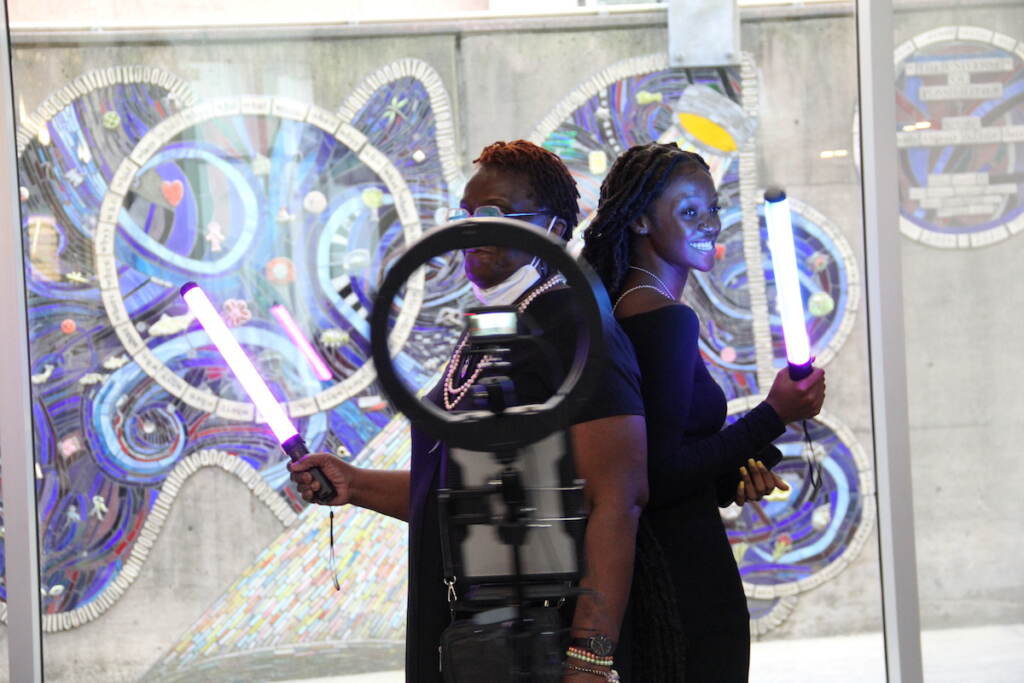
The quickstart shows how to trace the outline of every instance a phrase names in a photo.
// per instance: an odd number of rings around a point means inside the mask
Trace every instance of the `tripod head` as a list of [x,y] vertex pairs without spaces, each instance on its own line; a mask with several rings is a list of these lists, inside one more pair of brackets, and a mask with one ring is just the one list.
[[[379,288],[370,317],[371,352],[379,381],[392,403],[420,428],[450,446],[479,451],[495,451],[526,446],[568,425],[575,410],[594,389],[605,360],[604,325],[614,324],[607,295],[596,274],[583,261],[577,261],[565,251],[563,242],[531,224],[508,218],[472,218],[441,225],[428,232],[392,265]],[[511,406],[497,413],[487,409],[450,413],[427,401],[421,401],[401,379],[392,361],[388,341],[388,320],[401,287],[415,271],[434,258],[453,251],[484,246],[513,248],[537,257],[562,274],[573,296],[581,324],[577,334],[574,358],[557,389],[548,400],[539,405]],[[479,329],[487,329],[502,316],[486,315],[486,311],[469,317]],[[506,331],[509,318],[504,316]]]

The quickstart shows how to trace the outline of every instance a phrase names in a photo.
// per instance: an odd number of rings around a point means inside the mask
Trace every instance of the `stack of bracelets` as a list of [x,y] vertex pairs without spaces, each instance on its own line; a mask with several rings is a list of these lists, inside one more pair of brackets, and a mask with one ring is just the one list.
[[[604,678],[608,681],[616,682],[620,680],[616,671],[612,668],[614,661],[612,656],[601,656],[577,646],[570,646],[566,652],[567,658],[565,668],[572,671],[583,673],[587,673]],[[593,666],[608,667],[608,670],[592,668]],[[579,663],[586,665],[592,666],[584,666]]]

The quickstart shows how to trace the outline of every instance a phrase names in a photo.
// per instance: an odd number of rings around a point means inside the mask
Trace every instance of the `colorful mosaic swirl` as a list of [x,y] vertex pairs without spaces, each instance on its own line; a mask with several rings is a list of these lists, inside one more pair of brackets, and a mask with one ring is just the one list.
[[[217,465],[241,477],[287,522],[303,507],[288,482],[284,456],[214,349],[177,297],[177,286],[189,279],[203,284],[313,449],[357,453],[393,418],[375,383],[369,352],[367,313],[380,277],[396,254],[448,205],[451,184],[460,185],[447,98],[436,72],[419,60],[402,60],[373,75],[335,113],[311,103],[263,95],[195,102],[180,79],[149,68],[121,68],[86,74],[50,98],[18,132],[27,272],[39,486],[45,630],[65,629],[95,618],[123,593],[143,562],[183,476],[204,465]],[[402,349],[395,362],[410,385],[421,387],[433,374],[458,331],[450,313],[468,293],[457,259],[437,259],[411,278],[395,307],[392,342]],[[330,379],[319,379],[269,311],[273,304],[285,305],[330,370]]]
[[[209,291],[313,448],[355,455],[361,466],[404,467],[408,432],[381,397],[368,362],[366,313],[380,277],[404,245],[433,223],[461,186],[449,101],[438,74],[421,61],[406,58],[370,74],[338,109],[265,94],[196,102],[180,79],[150,68],[119,68],[85,74],[49,99],[18,131],[29,301],[46,630],[69,629],[96,618],[113,604],[136,576],[183,481],[204,466],[234,472],[290,527],[190,630],[159,668],[186,673],[201,660],[258,647],[325,641],[396,643],[403,622],[405,534],[400,524],[348,509],[337,517],[344,598],[335,599],[322,553],[323,514],[296,499],[277,445],[176,295],[177,284],[193,278]],[[568,95],[542,123],[533,138],[563,156],[581,186],[585,213],[593,212],[600,182],[613,158],[631,144],[669,139],[704,154],[732,207],[727,213],[718,270],[692,282],[685,296],[705,321],[700,346],[721,385],[737,401],[756,400],[779,355],[771,283],[757,212],[755,69],[748,57],[738,68],[672,69],[660,55],[613,65]],[[815,528],[824,500],[780,504],[746,508],[728,523],[752,600],[769,601],[775,621],[798,593],[842,570],[871,529],[867,466],[851,433],[832,416],[814,426],[828,474],[829,524]],[[456,256],[434,260],[411,282],[394,311],[393,339],[402,348],[396,362],[411,386],[424,387],[440,367],[455,337],[468,291]],[[857,305],[856,272],[845,241],[824,215],[793,201],[813,337],[820,360],[827,363],[847,337]],[[297,353],[268,310],[273,303],[286,305],[331,371],[322,381]],[[783,475],[800,491],[796,446],[784,441]],[[777,543],[788,534],[792,553],[775,556]]]
[[[559,155],[567,165],[575,178],[581,194],[580,206],[584,217],[590,216],[597,206],[601,181],[615,158],[631,146],[656,141],[679,143],[681,147],[704,154],[720,179],[737,156],[738,148],[754,130],[735,100],[740,90],[738,74],[734,68],[667,69],[665,56],[653,55],[626,61],[608,68],[584,84],[555,107],[534,132],[530,139]],[[585,217],[578,229],[586,228]]]

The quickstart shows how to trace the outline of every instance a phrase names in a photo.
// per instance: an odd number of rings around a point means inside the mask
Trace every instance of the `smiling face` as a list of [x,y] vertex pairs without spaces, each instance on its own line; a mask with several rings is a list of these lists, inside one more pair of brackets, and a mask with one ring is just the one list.
[[662,193],[649,205],[647,213],[638,223],[636,231],[648,230],[648,245],[656,257],[684,274],[691,269],[707,272],[713,267],[715,260],[715,241],[721,229],[718,198],[713,181],[708,171],[694,164],[688,164],[675,171]]
[[[528,178],[522,173],[502,167],[481,165],[465,186],[460,206],[472,213],[480,206],[496,206],[506,213],[523,213],[543,211],[545,207],[541,206],[532,195]],[[464,250],[464,269],[468,279],[481,288],[493,287],[503,281],[532,260],[531,255],[521,250],[495,247],[479,247]],[[520,218],[546,229],[552,219],[551,214],[543,213]]]

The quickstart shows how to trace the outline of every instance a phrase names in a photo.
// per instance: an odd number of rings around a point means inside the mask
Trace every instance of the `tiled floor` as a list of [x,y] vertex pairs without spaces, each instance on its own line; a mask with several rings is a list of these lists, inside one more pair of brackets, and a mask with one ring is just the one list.
[[[860,634],[852,636],[806,640],[772,641],[756,644],[752,652],[752,683],[804,683],[812,680],[818,683],[869,683],[886,681],[882,634]],[[929,631],[922,633],[922,644],[924,676],[926,683],[1019,683],[1024,680],[1024,624]]]
[[[752,654],[751,683],[882,683],[886,680],[882,636],[878,633],[816,639],[768,641],[754,644]],[[926,683],[1018,683],[1024,680],[1024,624],[930,631],[923,633],[922,642]],[[405,683],[402,671],[309,679],[303,679],[301,683]]]

